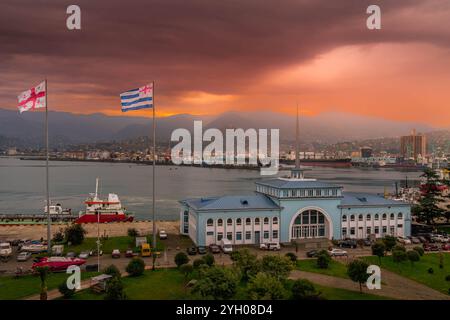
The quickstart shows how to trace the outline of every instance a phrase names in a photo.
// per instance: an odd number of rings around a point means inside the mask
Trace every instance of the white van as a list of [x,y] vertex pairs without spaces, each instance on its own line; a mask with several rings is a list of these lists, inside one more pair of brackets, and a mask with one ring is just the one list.
[[230,240],[226,239],[222,239],[220,242],[220,246],[223,252],[225,253],[229,253],[233,252],[232,244]]

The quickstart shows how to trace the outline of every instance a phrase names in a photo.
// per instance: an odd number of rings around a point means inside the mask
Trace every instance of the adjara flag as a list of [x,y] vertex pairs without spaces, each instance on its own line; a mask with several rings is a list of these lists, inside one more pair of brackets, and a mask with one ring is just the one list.
[[46,107],[46,99],[45,84],[45,80],[35,87],[21,93],[18,97],[18,106],[20,113],[33,109],[44,108]]

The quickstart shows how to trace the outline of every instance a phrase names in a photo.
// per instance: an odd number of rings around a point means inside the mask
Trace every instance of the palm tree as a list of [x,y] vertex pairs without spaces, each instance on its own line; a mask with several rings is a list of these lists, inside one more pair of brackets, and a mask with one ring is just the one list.
[[49,268],[47,267],[40,267],[36,268],[36,270],[38,273],[41,281],[41,285],[40,300],[47,300],[47,279],[49,271]]

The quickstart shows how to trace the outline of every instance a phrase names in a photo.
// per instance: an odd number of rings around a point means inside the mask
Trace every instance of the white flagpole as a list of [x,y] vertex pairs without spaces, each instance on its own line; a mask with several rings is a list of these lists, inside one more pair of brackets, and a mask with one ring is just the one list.
[[[156,157],[156,137],[155,116],[155,83],[153,80],[152,85],[152,92],[153,114],[153,194],[152,207],[153,235],[153,245],[154,251],[156,248],[156,232],[155,211],[155,179]],[[155,259],[153,257],[153,270],[155,269],[155,265],[154,263]]]
[[46,151],[46,190],[47,212],[47,239],[48,245],[47,250],[50,255],[51,252],[51,223],[50,208],[49,185],[49,145],[48,122],[48,98],[47,83],[47,79],[45,79],[45,129]]

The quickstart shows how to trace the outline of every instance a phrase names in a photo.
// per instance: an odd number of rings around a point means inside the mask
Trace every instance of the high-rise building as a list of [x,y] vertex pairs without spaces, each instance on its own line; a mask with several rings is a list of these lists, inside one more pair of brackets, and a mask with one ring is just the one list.
[[401,156],[405,159],[412,159],[417,160],[419,156],[424,157],[426,154],[426,136],[423,134],[416,134],[415,128],[410,135],[406,136],[402,136],[400,140],[400,146]]

